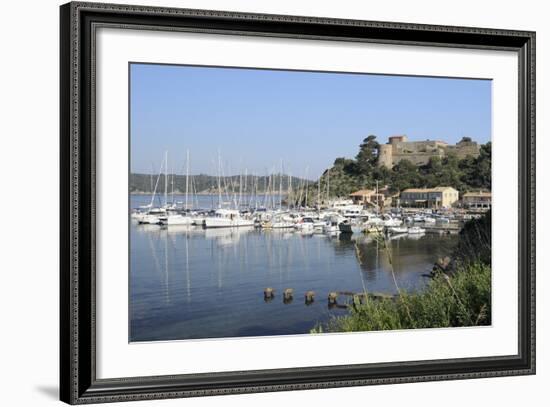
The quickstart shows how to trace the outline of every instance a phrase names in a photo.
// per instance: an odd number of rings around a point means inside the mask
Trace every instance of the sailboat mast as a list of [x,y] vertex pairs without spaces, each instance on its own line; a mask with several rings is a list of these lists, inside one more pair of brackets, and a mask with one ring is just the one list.
[[221,184],[221,158],[219,148],[218,150],[218,208],[221,208]]
[[171,174],[171,205],[174,206],[175,206],[174,190],[175,174],[173,166],[172,165]]
[[248,190],[247,188],[248,176],[248,171],[246,167],[245,169],[244,180],[244,184],[243,193],[246,194]]
[[269,174],[267,168],[266,170],[266,175],[264,181],[264,206],[267,210],[270,206],[270,199],[271,181],[271,175],[267,175]]
[[287,205],[287,209],[290,209],[292,192],[292,178],[291,173],[289,170],[288,181],[288,188]]
[[319,177],[318,186],[318,206],[320,209],[321,197],[321,182],[322,174],[320,178]]
[[255,209],[258,209],[259,199],[259,194],[260,180],[257,176],[256,178],[255,185]]
[[308,171],[308,167],[306,167],[305,178],[305,206],[307,209],[308,205]]
[[160,167],[158,176],[154,187],[153,192],[151,197],[150,208],[152,208],[154,203],[154,199],[156,194],[157,189],[161,176],[163,169],[163,164],[161,161],[161,165]]
[[151,167],[150,184],[150,191],[153,192],[153,173],[155,173],[155,171],[153,163],[151,163]]
[[270,174],[271,180],[271,182],[270,182],[272,186],[271,193],[270,198],[271,196],[270,202],[271,200],[271,209],[274,210],[275,208],[275,198],[274,193],[276,186],[275,181],[276,183],[275,175],[272,173],[275,171],[275,167],[273,167],[272,172],[271,176]]
[[165,172],[164,183],[165,189],[164,193],[165,197],[165,207],[167,207],[168,189],[168,151],[166,151],[165,154]]
[[304,193],[305,178],[302,176],[300,180],[300,185],[299,196],[297,202],[298,207],[301,208],[302,206],[303,199]]
[[239,175],[239,195],[237,207],[236,209],[239,210],[241,206],[241,202],[243,190],[242,182],[243,180],[242,172],[240,172]]
[[188,207],[188,203],[189,185],[189,149],[187,149],[186,156],[186,187],[185,204],[185,208],[187,211]]
[[283,161],[281,158],[281,169],[279,177],[279,208],[281,211],[282,207],[282,183],[283,165]]

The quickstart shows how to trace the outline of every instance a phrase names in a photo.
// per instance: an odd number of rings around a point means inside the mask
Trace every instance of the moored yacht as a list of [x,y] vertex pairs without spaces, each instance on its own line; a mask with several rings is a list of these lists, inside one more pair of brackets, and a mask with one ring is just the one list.
[[399,227],[402,223],[403,222],[399,219],[394,218],[388,214],[384,214],[382,218],[383,224],[384,226],[389,227]]
[[190,216],[176,213],[170,213],[166,215],[159,217],[159,224],[169,226],[178,225],[191,225],[194,223],[194,219]]
[[313,218],[309,217],[305,217],[301,219],[294,225],[297,230],[306,232],[313,231],[315,222],[314,222]]
[[334,221],[330,221],[323,226],[323,232],[329,234],[331,234],[339,232],[338,222]]
[[395,227],[391,227],[388,229],[390,233],[395,234],[403,234],[408,232],[408,228],[403,226],[393,226]]
[[250,226],[254,226],[254,220],[245,218],[241,216],[237,210],[227,209],[219,209],[215,211],[215,216],[207,217],[204,220],[204,227],[209,228],[234,227]]
[[160,217],[165,216],[166,216],[166,209],[164,208],[153,208],[148,211],[144,213],[139,214],[134,218],[141,224],[158,224],[160,221]]

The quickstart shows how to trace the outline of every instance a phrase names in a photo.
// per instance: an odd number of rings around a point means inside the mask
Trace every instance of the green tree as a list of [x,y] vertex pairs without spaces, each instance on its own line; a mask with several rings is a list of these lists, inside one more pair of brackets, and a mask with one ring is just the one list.
[[491,141],[486,144],[481,146],[480,151],[480,155],[476,158],[469,156],[459,162],[459,166],[462,173],[461,177],[461,181],[463,184],[465,189],[491,189],[491,168],[492,164],[491,159]]
[[419,171],[422,177],[425,187],[434,187],[439,184],[444,170],[444,166],[441,157],[431,157],[428,163],[424,166],[420,167]]
[[364,139],[360,146],[360,150],[356,157],[357,164],[361,173],[366,174],[371,174],[372,169],[376,167],[377,163],[379,144],[376,140],[376,135],[370,135]]
[[393,167],[391,176],[392,182],[391,182],[393,189],[397,191],[401,191],[408,188],[419,187],[421,183],[421,179],[418,167],[414,164],[408,160],[401,160],[398,164]]
[[378,181],[379,182],[379,186],[387,185],[391,185],[392,179],[392,170],[391,170],[384,166],[376,166],[373,170],[373,176],[374,182]]
[[492,145],[490,141],[484,145],[481,146],[480,152],[480,156],[476,160],[476,164],[477,170],[475,174],[478,183],[480,188],[491,189],[491,168],[492,164],[491,160],[492,154]]

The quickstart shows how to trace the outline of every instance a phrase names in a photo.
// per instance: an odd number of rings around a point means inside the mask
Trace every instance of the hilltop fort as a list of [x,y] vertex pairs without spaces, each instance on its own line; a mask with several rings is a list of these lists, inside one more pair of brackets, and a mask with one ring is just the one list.
[[480,145],[469,138],[465,137],[459,142],[454,145],[441,141],[432,140],[420,141],[408,141],[406,134],[389,137],[387,144],[381,144],[378,153],[378,165],[386,167],[390,169],[401,161],[406,159],[416,165],[426,165],[432,157],[444,158],[449,154],[454,154],[458,159],[462,159],[468,156],[479,157]]

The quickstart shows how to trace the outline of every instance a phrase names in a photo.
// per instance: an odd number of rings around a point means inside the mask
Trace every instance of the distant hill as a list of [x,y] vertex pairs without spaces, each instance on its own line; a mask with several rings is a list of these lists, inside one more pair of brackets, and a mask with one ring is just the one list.
[[[267,190],[278,193],[280,184],[283,192],[288,191],[290,182],[294,191],[307,184],[311,184],[315,181],[307,181],[301,178],[295,177],[290,177],[287,175],[274,174],[270,176],[238,175],[220,177],[220,181],[222,190],[234,192],[253,193],[256,191],[263,194]],[[165,186],[165,179],[164,175],[158,176],[158,175],[130,173],[129,188],[131,193],[152,193],[158,178],[157,190],[158,193],[163,193]],[[205,194],[218,192],[218,177],[202,174],[189,176],[189,193],[201,193]],[[168,191],[172,192],[172,181],[173,183],[173,188],[176,193],[184,193],[186,189],[186,175],[178,175],[168,174]]]

